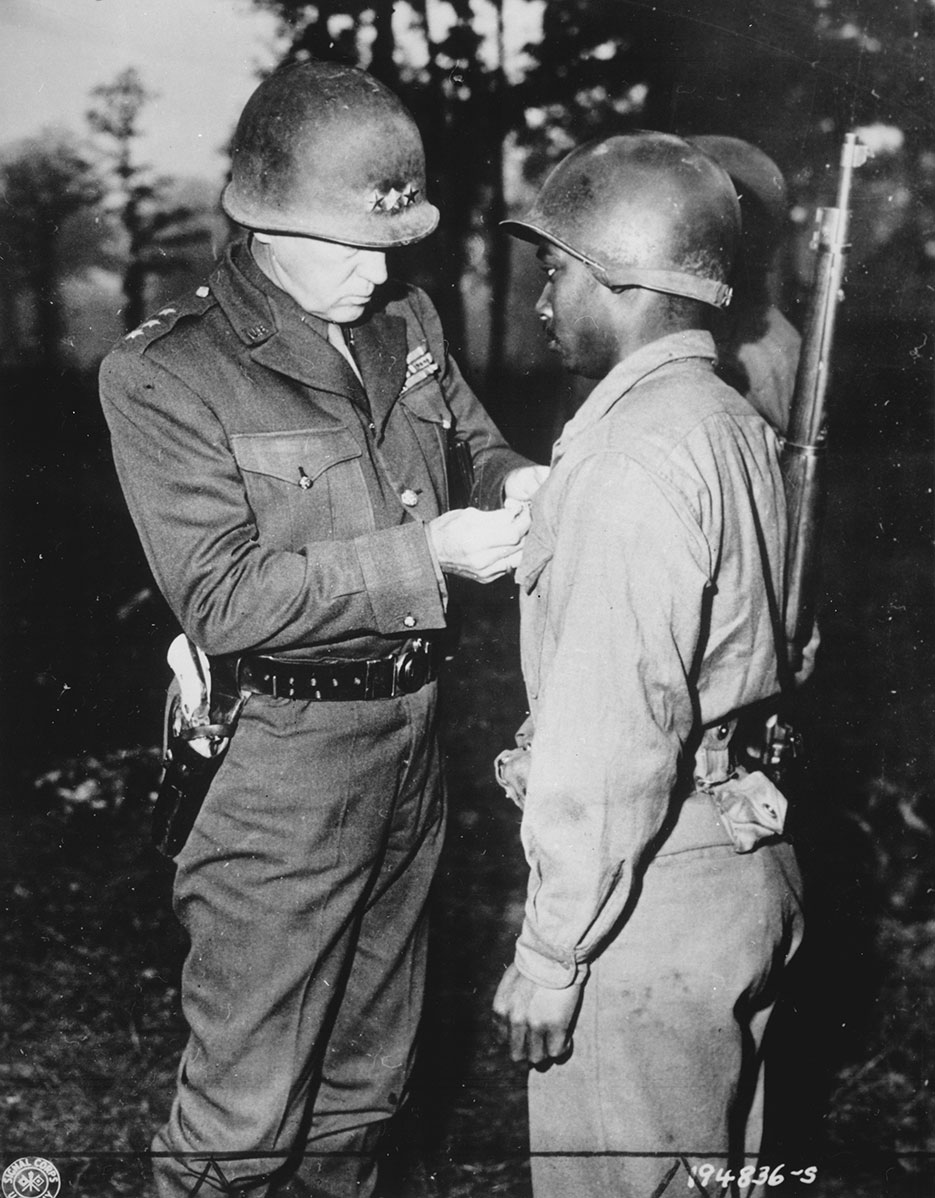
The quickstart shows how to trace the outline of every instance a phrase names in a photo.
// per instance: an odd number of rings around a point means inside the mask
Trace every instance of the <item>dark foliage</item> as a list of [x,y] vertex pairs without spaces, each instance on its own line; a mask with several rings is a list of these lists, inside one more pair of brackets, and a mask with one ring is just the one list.
[[[27,360],[46,362],[52,366],[60,361],[62,341],[66,331],[60,286],[63,274],[63,226],[83,211],[96,207],[104,193],[104,184],[85,152],[65,135],[52,134],[23,142],[0,161],[0,258],[3,262],[5,275],[0,287],[6,317],[4,340],[13,342],[0,357],[11,358],[17,350]],[[28,314],[24,320],[18,310],[27,306]]]
[[86,115],[90,127],[105,147],[103,154],[106,175],[118,206],[119,221],[126,239],[126,260],[123,266],[123,324],[127,332],[137,327],[147,315],[148,283],[152,276],[170,274],[187,261],[188,253],[204,239],[204,230],[193,225],[192,218],[196,215],[188,206],[168,204],[166,196],[171,180],[154,177],[152,170],[136,160],[141,115],[147,103],[157,97],[144,87],[141,77],[135,68],[127,68],[112,83],[94,88],[91,94],[93,105]]
[[[0,1141],[6,1156],[36,1152],[56,1159],[77,1198],[146,1194],[144,1150],[170,1099],[184,1029],[177,1001],[184,944],[170,911],[171,867],[148,847],[148,811],[157,773],[157,741],[170,621],[156,599],[119,498],[90,379],[22,374],[5,380],[16,401],[4,408],[5,482],[5,557],[11,568],[3,625],[7,710],[3,728],[8,799],[0,811],[4,908]],[[819,669],[802,703],[810,765],[796,793],[796,833],[809,881],[810,934],[774,1033],[774,1160],[819,1165],[823,1194],[838,1198],[926,1198],[932,1191],[931,1025],[935,927],[932,650],[930,357],[915,356],[917,330],[844,327],[845,358],[833,401],[838,439],[833,461]],[[464,588],[465,623],[461,651],[444,689],[452,812],[448,843],[436,890],[433,970],[421,1061],[410,1107],[387,1149],[397,1198],[529,1198],[523,1075],[496,1044],[487,1011],[520,919],[525,870],[518,843],[518,816],[492,783],[489,763],[526,712],[517,663],[516,603],[512,586],[481,589]]]
[[[906,134],[903,149],[864,172],[855,199],[855,250],[832,402],[832,466],[819,670],[801,699],[810,763],[795,787],[796,836],[809,882],[810,933],[773,1035],[775,1129],[770,1159],[820,1167],[821,1193],[836,1198],[927,1198],[933,1191],[931,979],[935,956],[935,802],[932,549],[932,343],[929,323],[935,197],[930,107],[935,26],[931,5],[904,0],[795,0],[785,5],[724,0],[566,0],[545,6],[546,35],[523,83],[507,88],[497,63],[481,61],[471,7],[457,0],[453,26],[417,69],[394,55],[390,4],[318,4],[316,23],[304,24],[307,5],[263,0],[292,24],[293,50],[356,59],[366,33],[374,71],[403,94],[426,135],[434,192],[444,211],[442,240],[413,254],[458,339],[459,282],[472,236],[491,234],[503,202],[502,147],[511,134],[521,136],[534,174],[573,140],[638,123],[687,132],[716,130],[757,141],[788,170],[795,200],[828,202],[839,133],[855,122],[891,121]],[[172,619],[154,589],[117,488],[92,379],[61,370],[51,350],[45,368],[7,372],[0,418],[5,579],[0,637],[4,666],[3,746],[7,799],[0,811],[4,920],[0,1134],[4,1156],[35,1152],[57,1160],[75,1198],[147,1194],[145,1151],[151,1130],[166,1114],[184,1029],[178,1005],[178,978],[185,947],[170,911],[171,869],[146,842]],[[486,1012],[520,918],[524,878],[515,814],[490,781],[490,761],[526,713],[517,664],[515,599],[508,584],[466,591],[463,649],[445,684],[452,806],[451,831],[436,891],[435,952],[422,1055],[410,1108],[389,1146],[388,1164],[398,1198],[528,1198],[523,1077],[495,1042]],[[496,375],[504,425],[519,447],[546,453],[558,383],[545,372],[523,378]],[[72,161],[59,190],[81,207],[83,167]],[[425,1],[412,4],[417,33],[428,31]],[[47,217],[25,207],[31,237]],[[488,259],[493,296],[504,264]]]

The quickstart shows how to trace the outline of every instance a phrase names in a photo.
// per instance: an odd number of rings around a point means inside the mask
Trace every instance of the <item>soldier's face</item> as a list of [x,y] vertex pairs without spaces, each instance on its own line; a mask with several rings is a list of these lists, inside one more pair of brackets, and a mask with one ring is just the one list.
[[550,350],[557,352],[567,370],[591,378],[602,378],[620,358],[617,310],[612,293],[598,282],[584,264],[549,242],[542,241],[536,257],[547,280],[536,306],[536,312],[542,322]]
[[277,284],[295,299],[304,310],[326,320],[341,324],[354,322],[362,315],[376,287],[387,280],[385,252],[348,246],[307,237],[267,234],[256,234],[256,239],[266,247],[268,272]]

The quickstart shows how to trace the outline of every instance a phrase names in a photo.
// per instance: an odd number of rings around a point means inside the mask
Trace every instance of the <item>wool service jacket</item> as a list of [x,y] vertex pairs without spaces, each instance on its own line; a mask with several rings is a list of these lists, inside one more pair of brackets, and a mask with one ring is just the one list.
[[426,522],[449,508],[446,450],[452,437],[466,441],[475,472],[471,502],[481,508],[499,507],[505,475],[528,462],[510,450],[447,353],[438,316],[426,295],[414,287],[387,283],[370,313],[353,331],[353,352],[362,380],[328,339],[326,323],[304,311],[261,272],[243,241],[230,248],[206,285],[166,307],[123,339],[102,363],[100,387],[118,475],[154,577],[186,634],[212,656],[257,651],[289,659],[382,657],[410,637],[445,628],[446,589],[427,537]]

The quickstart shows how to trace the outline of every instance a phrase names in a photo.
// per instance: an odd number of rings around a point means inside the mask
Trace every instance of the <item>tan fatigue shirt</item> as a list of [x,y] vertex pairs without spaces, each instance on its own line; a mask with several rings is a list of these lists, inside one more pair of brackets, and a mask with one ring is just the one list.
[[533,502],[533,522],[517,577],[521,590],[523,668],[535,730],[522,836],[530,870],[525,919],[515,958],[522,973],[543,985],[560,988],[586,976],[587,964],[624,914],[640,867],[673,808],[673,800],[691,790],[690,779],[680,784],[703,729],[778,691],[776,626],[785,543],[785,511],[776,435],[749,404],[714,375],[715,348],[708,333],[694,331],[667,336],[637,351],[615,367],[590,395],[555,445],[552,473]]

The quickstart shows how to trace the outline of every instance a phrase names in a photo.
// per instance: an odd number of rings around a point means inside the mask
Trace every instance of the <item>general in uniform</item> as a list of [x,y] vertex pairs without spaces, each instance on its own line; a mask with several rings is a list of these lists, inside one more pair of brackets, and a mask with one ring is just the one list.
[[785,648],[780,618],[786,517],[776,435],[746,400],[717,378],[710,316],[724,304],[740,213],[731,180],[712,160],[676,137],[648,133],[614,137],[579,147],[554,169],[528,215],[506,227],[536,244],[546,283],[536,311],[565,366],[597,383],[554,447],[551,473],[533,501],[533,518],[519,570],[523,670],[531,712],[520,756],[528,766],[521,835],[530,870],[523,926],[494,1004],[515,1060],[528,1060],[533,1189],[537,1198],[646,1198],[700,1192],[693,1170],[734,1171],[718,1191],[756,1193],[763,1108],[762,1042],[784,969],[801,937],[801,886],[792,848],[782,837],[785,800],[763,775],[738,772],[730,741],[739,715],[778,692]]
[[[450,359],[435,310],[421,290],[387,281],[385,250],[425,238],[439,217],[425,196],[423,151],[416,127],[396,98],[364,72],[311,61],[281,70],[260,85],[240,117],[223,207],[252,234],[229,249],[209,280],[128,335],[102,364],[101,391],[119,477],[156,581],[184,631],[217,669],[233,668],[245,702],[232,739],[177,863],[174,905],[191,942],[183,972],[182,1003],[190,1029],[171,1115],[153,1143],[161,1198],[199,1192],[365,1196],[374,1189],[378,1133],[404,1100],[423,996],[427,898],[446,818],[436,728],[436,681],[446,620],[446,572],[488,582],[514,567],[528,520],[524,506],[545,471],[511,452]],[[469,506],[452,512],[452,452],[468,461]]]

